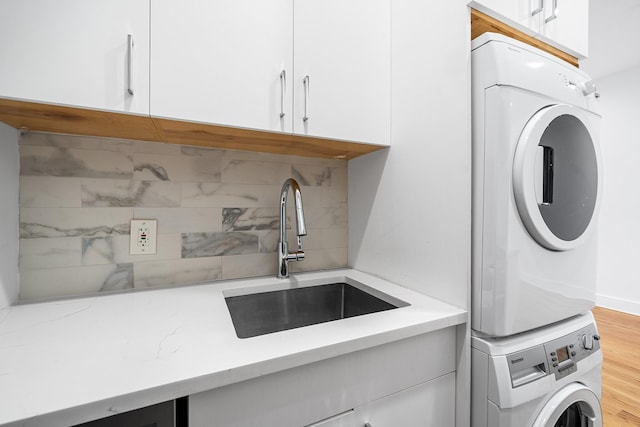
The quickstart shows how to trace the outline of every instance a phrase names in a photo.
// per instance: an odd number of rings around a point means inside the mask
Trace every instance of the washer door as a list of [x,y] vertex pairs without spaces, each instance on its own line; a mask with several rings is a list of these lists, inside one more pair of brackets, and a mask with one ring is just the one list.
[[513,165],[513,180],[515,200],[519,214],[529,234],[541,245],[548,249],[561,251],[576,248],[586,239],[594,227],[599,204],[602,180],[600,171],[601,161],[596,135],[588,113],[578,108],[567,105],[553,105],[539,110],[527,123],[518,140]]
[[572,383],[562,389],[551,398],[545,405],[533,424],[532,427],[603,427],[601,407],[599,399],[590,389],[583,385],[578,383]]

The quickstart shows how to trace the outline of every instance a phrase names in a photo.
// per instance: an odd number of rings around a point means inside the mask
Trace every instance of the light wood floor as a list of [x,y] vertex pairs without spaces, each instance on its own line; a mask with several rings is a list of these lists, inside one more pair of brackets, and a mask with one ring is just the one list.
[[631,426],[640,426],[640,317],[607,309],[597,306],[593,311],[601,338],[601,345],[604,360],[602,373],[603,381],[602,407],[604,422],[604,427]]

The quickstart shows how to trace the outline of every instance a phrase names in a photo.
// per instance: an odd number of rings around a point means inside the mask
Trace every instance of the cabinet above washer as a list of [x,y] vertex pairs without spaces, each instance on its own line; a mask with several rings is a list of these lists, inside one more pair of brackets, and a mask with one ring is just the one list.
[[588,2],[580,0],[473,0],[469,2],[469,6],[537,39],[580,59],[586,58],[588,54]]

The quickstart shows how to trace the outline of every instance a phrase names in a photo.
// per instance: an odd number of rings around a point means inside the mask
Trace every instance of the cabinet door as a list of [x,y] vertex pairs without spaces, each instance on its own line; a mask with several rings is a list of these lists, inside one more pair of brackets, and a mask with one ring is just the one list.
[[356,409],[356,416],[359,421],[356,425],[365,426],[367,422],[372,427],[438,427],[455,425],[455,374],[451,373],[372,402]]
[[[0,28],[0,96],[49,103],[85,107],[112,111],[148,114],[149,0],[22,0],[0,2],[2,21]],[[129,56],[128,35],[132,36],[133,49]]]
[[291,132],[292,28],[293,0],[190,0],[177,2],[173,0],[153,0],[151,10],[151,116],[162,117],[256,129]]
[[294,133],[384,145],[390,145],[390,0],[296,0],[294,11]]
[[528,34],[533,35],[537,34],[540,29],[542,13],[544,7],[543,0],[476,0],[469,2],[470,6],[478,10],[496,18]]
[[544,5],[543,22],[540,33],[540,39],[560,48],[572,54],[583,58],[588,55],[588,2],[581,0],[544,0]]

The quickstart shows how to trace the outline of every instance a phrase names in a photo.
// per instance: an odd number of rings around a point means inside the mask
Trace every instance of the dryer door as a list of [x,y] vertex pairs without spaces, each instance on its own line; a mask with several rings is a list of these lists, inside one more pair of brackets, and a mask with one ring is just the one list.
[[593,230],[601,196],[602,181],[600,152],[594,127],[597,116],[575,107],[567,105],[553,105],[540,110],[528,121],[519,138],[514,158],[513,171],[514,196],[519,214],[529,234],[541,245],[548,249],[562,251],[578,247]]
[[538,415],[532,427],[603,427],[601,407],[599,399],[590,389],[579,383],[572,383],[562,389],[549,400]]

